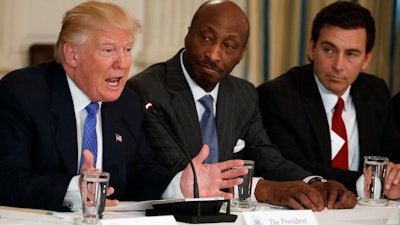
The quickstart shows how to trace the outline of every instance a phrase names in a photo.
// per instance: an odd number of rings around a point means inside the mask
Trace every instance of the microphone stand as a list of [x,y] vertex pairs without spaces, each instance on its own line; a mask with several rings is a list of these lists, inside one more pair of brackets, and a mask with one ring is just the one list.
[[194,185],[193,183],[194,198],[199,198],[199,192],[196,173],[195,168],[190,156],[187,151],[185,151],[181,143],[177,139],[176,137],[161,119],[157,113],[154,109],[151,103],[147,103],[145,106],[146,109],[152,112],[152,113],[160,123],[167,132],[168,133],[170,137],[172,137],[174,141],[178,146],[179,148],[188,160],[193,174],[193,179]]
[[[155,116],[157,120],[163,127],[178,146],[178,147],[187,159],[191,168],[193,175],[193,185],[194,199],[189,199],[172,201],[166,200],[165,203],[160,202],[158,203],[153,203],[153,209],[146,209],[146,216],[167,215],[173,214],[177,221],[191,223],[205,223],[228,222],[234,222],[238,216],[230,214],[230,200],[222,200],[206,198],[199,198],[199,191],[196,173],[194,165],[190,155],[189,154],[171,131],[162,120],[154,109],[152,103],[148,102],[145,102],[145,106],[146,110],[151,112]],[[219,212],[223,202],[227,202],[227,206],[225,214]]]

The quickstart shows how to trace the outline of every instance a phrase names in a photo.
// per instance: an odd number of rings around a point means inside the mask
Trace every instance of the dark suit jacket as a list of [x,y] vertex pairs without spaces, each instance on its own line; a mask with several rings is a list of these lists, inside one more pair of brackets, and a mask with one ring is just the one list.
[[301,67],[294,67],[286,73],[272,81],[266,82],[257,88],[260,100],[260,107],[264,124],[273,143],[277,145],[283,156],[295,162],[304,168],[316,174],[321,175],[328,179],[334,179],[343,183],[349,189],[355,192],[355,182],[362,173],[363,161],[363,156],[372,155],[379,155],[388,156],[390,160],[396,162],[400,162],[400,137],[398,132],[395,128],[391,114],[390,97],[386,84],[383,80],[374,76],[361,73],[353,84],[350,91],[355,106],[359,132],[360,156],[360,164],[358,172],[354,172],[331,168],[331,143],[328,123],[321,97],[316,84],[312,64]]
[[393,108],[393,113],[394,119],[396,123],[398,129],[400,130],[400,92],[398,93],[394,96],[393,96],[392,100]]
[[[249,159],[255,160],[255,176],[260,176],[273,180],[295,180],[302,179],[310,174],[291,162],[284,160],[278,150],[271,144],[263,127],[258,107],[257,93],[253,85],[246,81],[229,75],[227,78],[220,82],[216,111],[216,122],[219,145],[219,162],[234,158]],[[151,101],[159,115],[168,128],[189,153],[191,157],[197,155],[202,145],[200,126],[193,96],[180,65],[179,53],[171,59],[163,63],[155,64],[129,80],[127,85],[134,90],[146,101]],[[146,113],[144,124],[144,129],[151,146],[155,150],[156,159],[163,165],[176,171],[182,170],[187,163],[185,156],[168,133],[151,113]],[[232,151],[239,138],[245,141],[245,149],[236,154]]]
[[[72,99],[64,70],[61,65],[52,61],[40,65],[11,72],[0,81],[0,184],[0,205],[39,208],[54,210],[63,210],[61,206],[69,183],[72,177],[76,175],[78,163],[75,116]],[[112,197],[121,200],[136,200],[155,199],[159,198],[173,176],[172,171],[168,170],[151,160],[151,153],[141,128],[142,118],[144,113],[142,104],[138,96],[126,88],[116,102],[103,103],[101,108],[103,136],[103,171],[110,172],[110,185],[116,189]],[[122,135],[122,142],[116,141],[116,134]]]

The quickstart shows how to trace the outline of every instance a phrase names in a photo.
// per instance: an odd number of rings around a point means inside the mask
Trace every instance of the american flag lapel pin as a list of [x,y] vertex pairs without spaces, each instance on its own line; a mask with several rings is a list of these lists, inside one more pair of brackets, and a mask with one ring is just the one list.
[[116,142],[121,142],[122,144],[122,136],[116,133],[115,132],[115,136]]

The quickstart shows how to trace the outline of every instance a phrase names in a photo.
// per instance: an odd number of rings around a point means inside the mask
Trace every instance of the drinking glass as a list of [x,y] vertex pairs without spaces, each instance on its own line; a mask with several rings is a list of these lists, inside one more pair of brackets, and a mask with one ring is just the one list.
[[106,200],[106,194],[108,186],[110,176],[108,172],[94,171],[86,171],[82,173],[81,199],[82,197],[82,213],[83,217],[76,220],[76,224],[97,224],[99,220],[103,218]]
[[386,176],[387,167],[389,160],[387,157],[377,156],[364,156],[364,186],[362,196],[360,196],[359,203],[360,205],[375,206],[387,206],[389,202],[388,199],[384,198],[384,188]]
[[252,182],[254,170],[254,161],[250,160],[242,160],[244,161],[244,165],[243,166],[235,167],[236,168],[246,168],[248,169],[248,173],[242,176],[241,175],[242,181],[243,180],[241,184],[237,185],[238,186],[234,188],[234,197],[231,201],[231,207],[232,211],[245,211],[250,209],[251,207],[251,200]]

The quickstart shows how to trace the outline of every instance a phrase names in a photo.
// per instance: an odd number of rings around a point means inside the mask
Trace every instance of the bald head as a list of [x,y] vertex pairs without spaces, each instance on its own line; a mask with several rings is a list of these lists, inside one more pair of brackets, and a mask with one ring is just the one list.
[[193,80],[202,88],[207,92],[213,90],[218,83],[229,75],[233,69],[242,59],[246,50],[246,46],[249,35],[249,23],[247,17],[240,7],[234,3],[229,1],[208,1],[199,7],[194,16],[185,39],[185,46],[186,50],[183,58],[184,66]]
[[[197,23],[204,23],[207,19],[211,20],[224,21],[231,21],[231,28],[240,31],[244,36],[244,47],[247,43],[249,32],[249,22],[247,16],[239,6],[234,3],[230,1],[224,0],[212,0],[206,2],[201,5],[195,13],[191,22],[191,28],[199,24]],[[222,16],[225,20],[220,20]]]

